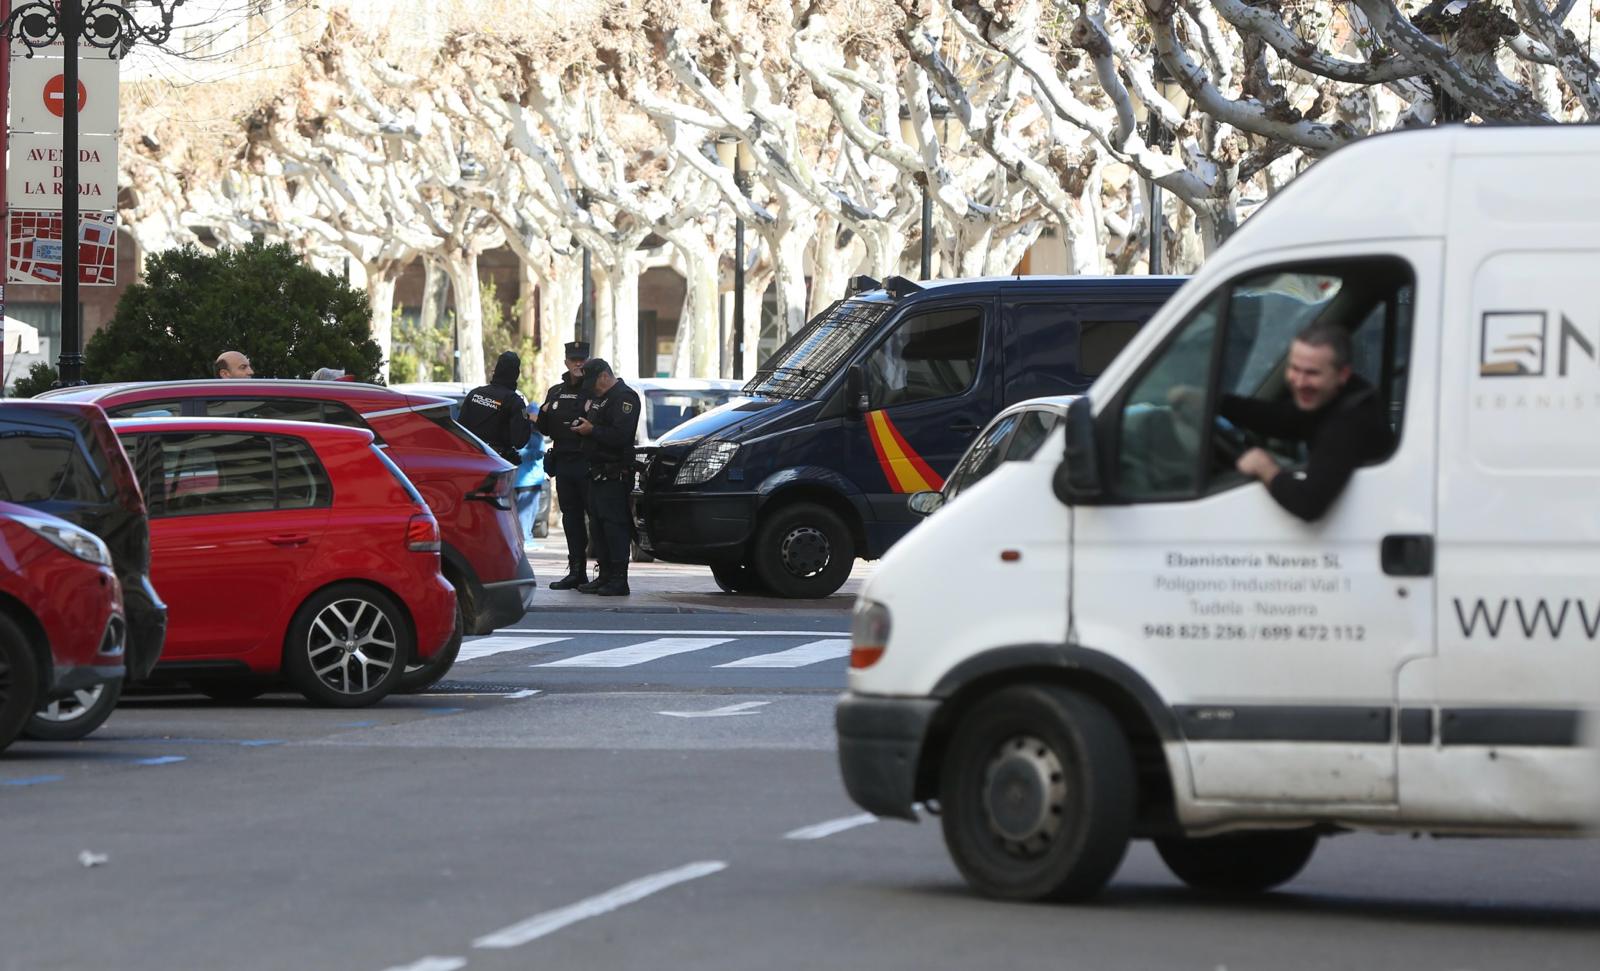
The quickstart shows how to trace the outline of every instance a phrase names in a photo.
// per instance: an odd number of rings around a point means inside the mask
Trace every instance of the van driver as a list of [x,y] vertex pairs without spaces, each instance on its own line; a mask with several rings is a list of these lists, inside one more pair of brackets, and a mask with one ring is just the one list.
[[[1244,450],[1234,465],[1240,473],[1259,479],[1282,508],[1308,523],[1321,518],[1339,496],[1357,468],[1386,456],[1393,449],[1393,435],[1374,387],[1351,371],[1351,335],[1337,324],[1315,322],[1302,329],[1291,343],[1284,377],[1292,396],[1286,401],[1266,401],[1250,397],[1224,394],[1218,406],[1218,415],[1241,428],[1268,438],[1305,442],[1308,457],[1303,471],[1285,471],[1269,451],[1256,446]],[[1186,397],[1195,389],[1174,389]]]

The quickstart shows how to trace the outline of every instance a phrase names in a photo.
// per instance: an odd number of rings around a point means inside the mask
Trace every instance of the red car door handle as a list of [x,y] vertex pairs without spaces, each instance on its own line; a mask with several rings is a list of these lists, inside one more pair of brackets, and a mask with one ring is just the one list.
[[305,544],[309,539],[309,534],[282,534],[274,536],[268,537],[267,541],[275,545],[287,547]]

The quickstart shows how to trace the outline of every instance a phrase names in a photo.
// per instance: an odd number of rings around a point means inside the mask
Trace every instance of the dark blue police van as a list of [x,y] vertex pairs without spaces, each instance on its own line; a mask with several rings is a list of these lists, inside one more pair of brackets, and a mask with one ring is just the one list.
[[766,591],[787,597],[817,598],[831,595],[846,581],[856,558],[878,558],[919,520],[907,507],[907,494],[939,488],[972,438],[1001,408],[1031,397],[1082,392],[1183,281],[1181,277],[1117,277],[1015,277],[921,282],[892,277],[884,284],[861,276],[852,280],[849,295],[812,320],[773,355],[743,389],[743,396],[675,428],[651,450],[633,506],[640,547],[661,560],[708,564],[724,591]]

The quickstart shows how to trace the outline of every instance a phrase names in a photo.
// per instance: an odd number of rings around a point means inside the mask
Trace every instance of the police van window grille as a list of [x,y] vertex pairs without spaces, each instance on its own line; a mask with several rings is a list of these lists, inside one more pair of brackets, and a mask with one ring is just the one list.
[[743,389],[743,394],[781,398],[806,399],[816,394],[888,314],[893,306],[862,301],[845,301],[837,304],[815,318],[771,358]]

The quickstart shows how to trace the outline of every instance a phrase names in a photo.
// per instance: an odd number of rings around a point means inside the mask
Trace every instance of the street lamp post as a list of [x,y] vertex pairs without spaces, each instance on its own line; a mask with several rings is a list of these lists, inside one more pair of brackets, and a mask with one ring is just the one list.
[[79,310],[79,174],[78,91],[79,79],[78,53],[80,41],[120,57],[140,39],[159,46],[171,36],[173,15],[185,0],[150,0],[162,18],[159,26],[143,27],[121,3],[108,0],[32,0],[15,8],[4,21],[3,32],[8,47],[11,40],[22,41],[28,57],[60,40],[63,46],[62,223],[62,266],[61,289],[62,343],[57,386],[82,385],[82,340]]
[[[593,293],[592,256],[590,248],[586,244],[582,250],[582,272],[580,314],[575,340],[582,342],[589,341],[593,330]],[[578,201],[580,207],[587,212],[590,202],[587,190],[579,190]]]
[[[932,201],[928,179],[924,174],[921,186],[921,219],[920,280],[931,279],[932,233]],[[941,145],[948,141],[949,121],[952,112],[947,102],[935,92],[930,92],[930,113],[934,121],[935,131]],[[908,143],[916,143],[917,133],[910,115],[909,107],[903,105],[900,111],[900,121],[902,137]]]
[[[737,379],[743,378],[743,363],[745,340],[744,320],[745,274],[746,255],[745,244],[745,225],[742,209],[736,209],[735,232],[735,276],[732,319],[733,336],[732,355],[732,378]],[[724,135],[716,141],[716,152],[723,165],[732,169],[735,185],[741,195],[747,197],[750,189],[748,172],[754,161],[747,144],[736,136]],[[728,342],[725,335],[719,335],[720,358],[719,376],[728,375],[729,369],[726,361]]]

